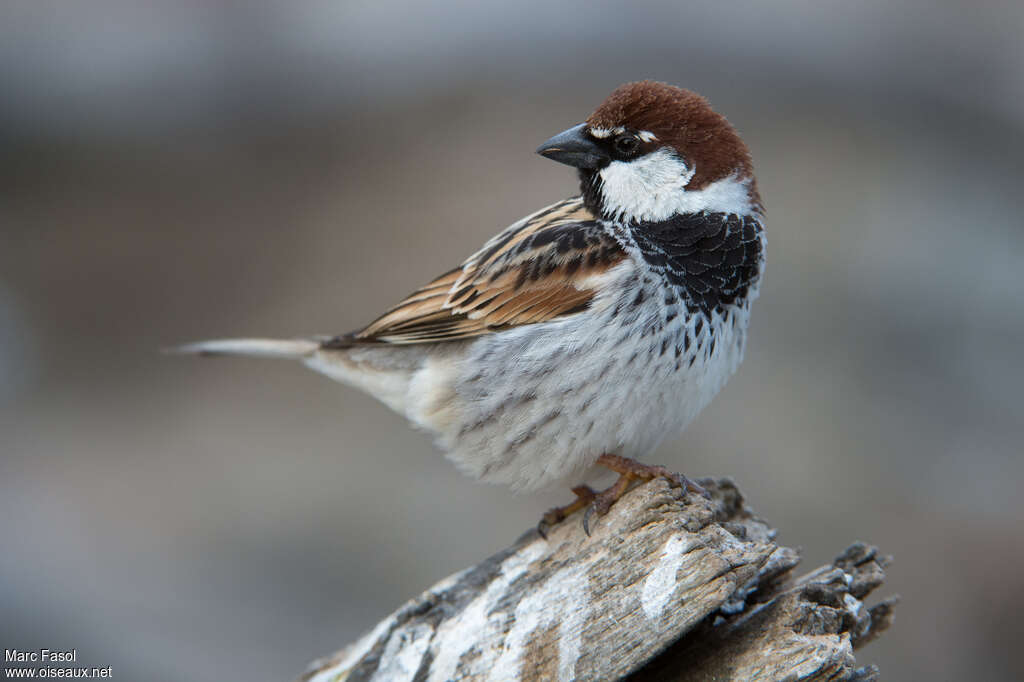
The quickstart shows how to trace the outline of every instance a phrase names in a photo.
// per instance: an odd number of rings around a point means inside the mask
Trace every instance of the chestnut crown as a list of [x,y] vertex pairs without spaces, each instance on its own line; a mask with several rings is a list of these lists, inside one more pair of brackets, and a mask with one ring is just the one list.
[[671,147],[679,157],[694,169],[694,174],[687,185],[688,190],[699,190],[716,180],[735,174],[740,177],[753,177],[753,168],[748,148],[725,117],[713,110],[705,98],[691,91],[663,83],[645,80],[621,85],[585,120],[590,134],[598,138],[610,139],[615,156],[635,157],[665,146]]

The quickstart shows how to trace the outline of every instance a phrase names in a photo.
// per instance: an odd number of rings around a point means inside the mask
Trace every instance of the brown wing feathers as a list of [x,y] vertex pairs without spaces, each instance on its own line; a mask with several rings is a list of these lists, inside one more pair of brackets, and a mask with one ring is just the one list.
[[496,236],[461,267],[444,274],[415,292],[361,331],[328,341],[325,348],[370,343],[426,343],[468,338],[514,326],[540,322],[583,310],[595,293],[587,278],[605,271],[623,259],[625,254],[614,240],[604,233],[578,197],[560,202],[529,217]]

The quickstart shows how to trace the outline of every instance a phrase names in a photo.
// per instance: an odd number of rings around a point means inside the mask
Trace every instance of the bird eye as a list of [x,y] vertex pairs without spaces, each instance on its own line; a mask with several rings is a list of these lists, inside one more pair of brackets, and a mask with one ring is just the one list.
[[640,141],[635,135],[626,133],[616,137],[613,144],[616,151],[623,156],[630,156],[636,152],[640,145]]

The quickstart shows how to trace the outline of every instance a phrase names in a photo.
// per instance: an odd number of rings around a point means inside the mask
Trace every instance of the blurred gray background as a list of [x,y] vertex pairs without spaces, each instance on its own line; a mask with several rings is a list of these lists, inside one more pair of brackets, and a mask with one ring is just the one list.
[[894,631],[859,654],[893,680],[1014,679],[1024,627],[1023,459],[1024,225],[1020,203],[1024,149],[1024,5],[1018,2],[838,3],[489,3],[315,0],[308,2],[22,0],[0,8],[0,434],[0,640],[5,648],[78,647],[80,664],[111,665],[118,680],[290,680],[312,658],[334,651],[430,584],[506,545],[569,493],[520,497],[461,478],[424,436],[364,395],[286,363],[194,360],[159,355],[166,344],[216,336],[339,333],[355,328],[528,212],[575,192],[573,172],[534,155],[536,144],[582,119],[619,82],[652,77],[700,91],[739,128],[752,149],[768,212],[769,266],[744,367],[686,435],[651,458],[693,476],[732,475],[760,513],[782,529],[780,542],[804,548],[806,568],[829,560],[851,540],[865,539],[896,555],[886,590],[904,596]]

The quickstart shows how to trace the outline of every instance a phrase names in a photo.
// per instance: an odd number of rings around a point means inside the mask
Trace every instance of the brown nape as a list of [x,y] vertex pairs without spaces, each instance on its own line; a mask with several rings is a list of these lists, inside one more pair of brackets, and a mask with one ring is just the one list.
[[[639,81],[619,86],[587,120],[589,126],[610,129],[620,126],[654,133],[662,143],[672,145],[683,159],[695,166],[695,175],[688,185],[688,189],[701,189],[714,181],[735,173],[754,182],[753,169],[749,151],[733,127],[723,116],[712,110],[707,100],[696,93],[663,83],[652,81]],[[755,184],[751,184],[752,193],[756,203],[761,204]]]

